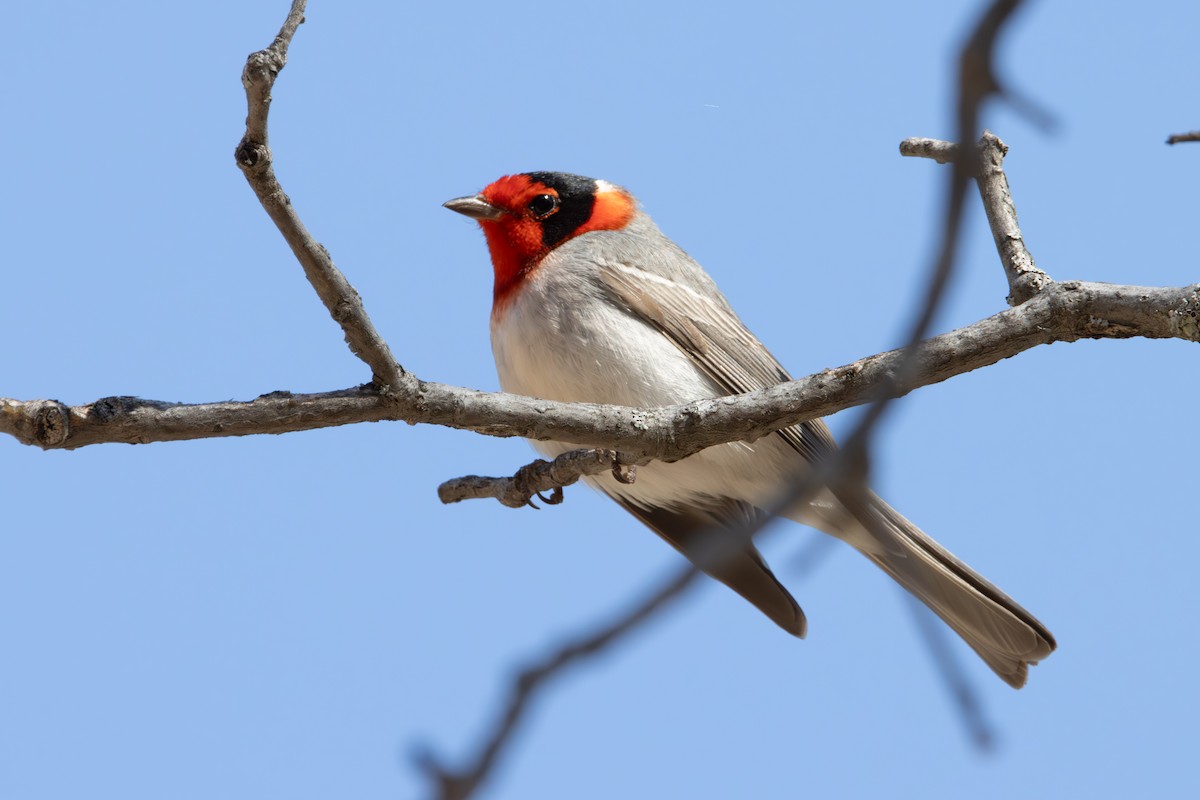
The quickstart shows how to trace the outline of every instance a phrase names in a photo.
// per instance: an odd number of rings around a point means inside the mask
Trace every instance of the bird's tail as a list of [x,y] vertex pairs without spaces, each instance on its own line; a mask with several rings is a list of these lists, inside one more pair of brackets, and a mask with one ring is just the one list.
[[872,494],[870,500],[868,529],[880,526],[883,531],[873,531],[873,537],[885,545],[879,548],[858,549],[942,619],[1009,685],[1019,689],[1025,684],[1029,665],[1048,657],[1056,647],[1055,639],[1036,618],[995,586],[956,558],[886,503]]

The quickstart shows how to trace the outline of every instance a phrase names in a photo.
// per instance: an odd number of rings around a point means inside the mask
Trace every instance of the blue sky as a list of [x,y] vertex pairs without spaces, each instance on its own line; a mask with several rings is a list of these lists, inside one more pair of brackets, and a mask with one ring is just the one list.
[[[301,434],[45,453],[0,440],[5,525],[0,533],[0,796],[15,798],[412,797],[425,791],[410,756],[425,747],[453,761],[470,752],[514,669],[672,573],[679,557],[617,508],[580,487],[557,509],[512,511],[490,501],[440,506],[435,486],[454,475],[510,473],[534,455],[525,443],[430,427],[377,423]],[[880,437],[873,483],[891,503],[1043,619],[1060,647],[1016,693],[954,643],[999,740],[991,754],[973,749],[898,590],[866,561],[839,547],[809,575],[794,565],[812,532],[781,525],[765,548],[809,615],[809,639],[791,639],[722,587],[708,582],[616,650],[562,680],[535,710],[487,792],[488,797],[846,797],[1177,796],[1194,792],[1197,645],[1187,622],[1194,612],[1196,346],[1176,341],[1056,343],[909,396]],[[904,136],[950,136],[950,63],[977,4],[687,4],[316,3],[276,89],[270,129],[280,179],[305,221],[355,285],[402,365],[426,379],[496,389],[487,336],[491,273],[479,231],[439,205],[515,170],[564,169],[628,185],[666,232],[708,268],[750,326],[798,376],[896,346],[935,241],[942,167],[896,154]],[[283,0],[202,3],[23,4],[8,15],[0,57],[6,286],[0,300],[0,396],[84,403],[113,393],[192,402],[341,388],[368,380],[232,162],[246,109],[239,77],[246,54],[270,43],[287,9]],[[1193,248],[1200,146],[1165,147],[1166,135],[1199,127],[1193,67],[1199,8],[1186,2],[1126,7],[1040,2],[1024,11],[1001,43],[1005,78],[1057,118],[1050,134],[993,105],[986,121],[1012,148],[1006,164],[1028,246],[1052,277],[1175,286],[1200,280]],[[1001,310],[1006,288],[982,213],[972,204],[958,278],[937,327],[944,331]]]

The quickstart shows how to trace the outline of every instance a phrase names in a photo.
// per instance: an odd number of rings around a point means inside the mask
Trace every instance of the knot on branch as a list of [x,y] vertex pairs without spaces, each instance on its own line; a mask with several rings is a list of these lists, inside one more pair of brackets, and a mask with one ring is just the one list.
[[268,146],[260,142],[255,141],[244,137],[235,150],[235,160],[239,167],[245,171],[261,172],[270,167],[272,160],[272,155]]
[[279,73],[285,65],[285,57],[277,50],[277,46],[273,43],[272,47],[252,53],[248,57],[243,71],[242,80],[244,87],[270,87]]
[[1190,293],[1179,305],[1168,312],[1168,322],[1169,328],[1174,335],[1192,341],[1200,341],[1200,285],[1195,285]]
[[1005,301],[1011,306],[1018,306],[1028,301],[1043,291],[1052,281],[1045,273],[1031,263],[1029,270],[1021,273],[1015,278],[1010,286],[1010,292]]
[[11,435],[23,444],[34,445],[47,449],[63,447],[71,434],[70,420],[71,412],[70,408],[55,400],[18,401],[0,397],[0,431]]
[[65,405],[56,400],[36,401],[32,408],[32,436],[36,444],[43,448],[54,448],[63,445],[70,435],[69,410]]

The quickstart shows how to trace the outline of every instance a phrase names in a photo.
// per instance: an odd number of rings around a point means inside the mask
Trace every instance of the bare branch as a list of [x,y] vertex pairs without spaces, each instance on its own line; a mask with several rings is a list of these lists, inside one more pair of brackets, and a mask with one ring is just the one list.
[[[249,402],[222,402],[191,405],[123,397],[102,399],[82,406],[67,406],[56,401],[0,399],[0,431],[23,443],[44,448],[72,449],[106,442],[139,443],[278,433],[384,420],[441,425],[501,437],[517,436],[619,450],[634,465],[644,458],[673,461],[720,443],[755,440],[776,430],[878,399],[878,388],[899,372],[903,351],[893,350],[746,395],[712,399],[658,409],[637,409],[618,406],[560,403],[501,393],[490,393],[419,381],[413,391],[386,398],[373,385],[319,394],[274,392]],[[1200,285],[1172,288],[1129,286],[1087,282],[1052,283],[1030,301],[960,329],[928,339],[917,349],[912,372],[889,387],[896,396],[994,363],[1039,345],[1090,338],[1175,338],[1200,342]]]
[[957,143],[922,137],[911,137],[901,141],[899,146],[900,154],[906,157],[918,157],[931,159],[940,164],[950,164],[958,158],[959,147]]
[[[916,369],[918,346],[929,330],[947,286],[955,261],[960,234],[968,181],[979,172],[979,153],[973,149],[960,150],[960,157],[952,161],[952,175],[948,182],[941,241],[932,265],[925,298],[914,320],[903,351],[904,357],[881,386],[897,388],[905,383]],[[956,112],[957,139],[961,143],[973,141],[977,131],[983,102],[1003,89],[995,74],[994,51],[998,35],[1020,4],[1020,0],[994,0],[979,20],[960,52]],[[883,414],[889,397],[899,396],[900,392],[884,389],[882,400],[869,409],[861,427],[861,435],[864,445],[875,419]],[[850,437],[852,443],[860,439],[857,432]],[[866,458],[865,448],[860,457]]]
[[1173,145],[1178,143],[1193,142],[1200,141],[1200,130],[1179,134],[1174,134],[1169,136],[1166,143],[1169,145]]
[[373,386],[316,394],[273,392],[248,402],[230,401],[199,404],[183,404],[120,396],[103,398],[82,406],[69,406],[53,400],[21,401],[0,398],[0,430],[24,443],[48,449],[71,449],[101,443],[122,443],[135,444],[257,434],[276,434],[392,418],[389,405]]
[[979,169],[977,183],[982,202],[1009,285],[1008,304],[1014,306],[1027,301],[1050,283],[1050,277],[1035,265],[1033,257],[1026,247],[1018,223],[1017,216],[1008,181],[1003,168],[1003,159],[1009,148],[990,131],[985,131],[979,143]]
[[[711,445],[737,440],[752,441],[777,429],[872,401],[881,385],[899,372],[904,351],[893,350],[787,383],[740,396],[701,401],[682,406],[638,411],[607,406],[581,406],[600,411],[601,424],[584,430],[557,415],[574,407],[537,401],[540,438],[604,445],[620,450],[629,464],[642,456],[673,461]],[[1031,301],[960,329],[928,339],[914,353],[914,372],[891,388],[898,395],[992,364],[1038,345],[1087,338],[1177,338],[1200,342],[1200,285],[1178,288],[1155,288],[1080,282],[1051,283]],[[512,478],[495,478],[494,492],[476,477],[471,496],[507,497]],[[639,429],[632,438],[627,437],[631,423]],[[508,428],[506,435],[530,435]],[[491,395],[499,401],[513,396]]]
[[[1010,306],[1022,303],[1043,289],[1051,280],[1047,274],[1035,265],[1033,258],[1026,247],[1017,222],[1017,215],[1006,175],[1003,169],[1003,159],[1008,150],[1007,145],[989,131],[985,131],[978,143],[978,171],[975,176],[981,199],[1011,291],[1006,299]],[[901,142],[900,151],[903,156],[931,158],[939,163],[952,163],[958,158],[959,150],[957,144],[931,139],[911,138]]]
[[540,498],[552,505],[561,503],[561,489],[573,484],[584,476],[610,471],[623,483],[632,483],[636,479],[636,464],[612,449],[595,448],[570,451],[559,456],[552,461],[537,460],[523,467],[512,477],[495,478],[476,476],[467,476],[444,482],[437,490],[442,503],[449,504],[465,500],[492,497],[509,507],[518,508],[532,504],[532,497],[546,491],[556,492],[551,498]]
[[290,12],[280,32],[270,47],[249,55],[241,79],[246,90],[248,110],[246,131],[235,152],[236,161],[263,207],[274,222],[303,268],[306,276],[335,321],[341,326],[351,351],[371,368],[374,382],[382,388],[385,395],[403,386],[410,389],[415,380],[396,363],[387,344],[377,332],[366,313],[359,295],[333,263],[328,251],[313,239],[296,212],[274,174],[272,155],[268,145],[267,119],[271,100],[270,92],[279,73],[285,65],[288,45],[303,19],[305,0],[293,0]]

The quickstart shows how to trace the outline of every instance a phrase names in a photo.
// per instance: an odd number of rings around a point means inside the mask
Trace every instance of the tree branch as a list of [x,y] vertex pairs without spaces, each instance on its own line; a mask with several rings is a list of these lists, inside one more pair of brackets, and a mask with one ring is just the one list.
[[274,81],[286,64],[287,49],[298,27],[304,20],[305,0],[293,0],[287,19],[271,46],[248,56],[242,78],[246,93],[248,110],[246,131],[235,151],[235,159],[263,207],[274,222],[303,268],[306,276],[333,318],[341,327],[351,351],[371,368],[374,382],[381,387],[385,396],[402,387],[411,389],[415,380],[396,363],[387,344],[375,329],[366,313],[358,293],[334,264],[327,250],[313,239],[296,212],[274,174],[272,153],[268,145],[267,121]]
[[[719,443],[756,440],[776,430],[876,400],[879,385],[897,372],[903,351],[893,350],[756,392],[656,409],[643,409],[593,404],[569,404],[417,381],[414,390],[386,398],[374,385],[318,394],[269,393],[251,401],[184,404],[125,397],[105,398],[85,405],[69,406],[53,400],[22,401],[0,398],[0,431],[23,443],[49,449],[72,449],[106,442],[137,443],[279,433],[382,420],[434,424],[496,436],[553,440],[619,450],[628,464],[644,458],[673,461]],[[988,365],[1040,345],[1090,338],[1175,338],[1200,342],[1200,284],[1176,288],[1131,286],[1075,281],[1050,284],[1030,301],[959,329],[925,340],[916,351],[914,371],[892,388],[897,396]]]
[[[599,412],[595,425],[579,426],[566,415],[574,406],[541,402],[536,429],[511,427],[502,435],[521,435],[617,448],[631,464],[640,456],[673,461],[711,445],[737,440],[752,441],[780,428],[872,401],[879,386],[898,370],[904,351],[894,350],[753,393],[666,408],[637,411],[609,406],[581,406]],[[894,387],[898,395],[989,365],[1039,345],[1090,338],[1176,338],[1200,342],[1200,284],[1178,288],[1141,287],[1074,281],[1048,284],[1032,300],[965,327],[925,340],[916,351],[914,372]],[[511,498],[513,477],[485,478],[473,477],[444,483],[438,493],[452,501],[485,496]],[[492,395],[501,404],[513,396]],[[604,470],[600,467],[579,474],[595,474]],[[509,415],[515,426],[523,421]],[[541,492],[552,487],[539,483]]]
[[1179,134],[1174,134],[1169,136],[1166,143],[1169,145],[1173,145],[1178,143],[1193,142],[1200,141],[1200,130]]
[[[512,478],[492,478],[476,476],[466,476],[442,483],[438,489],[439,498],[445,505],[471,499],[494,497],[506,506],[518,508],[533,504],[532,497],[536,495],[549,504],[554,505],[562,502],[562,488],[573,484],[585,476],[610,472],[622,483],[633,483],[636,478],[636,468],[639,464],[614,450],[601,448],[571,450],[550,461],[537,460],[523,467]],[[550,498],[541,497],[541,492],[554,491]]]
[[1051,279],[1037,267],[1031,254],[1026,247],[1018,223],[1016,209],[1002,164],[1009,147],[989,131],[985,131],[978,145],[979,159],[976,180],[984,209],[1009,286],[1008,305],[1014,306],[1024,303],[1048,285]]
[[[1003,159],[1009,150],[1006,144],[989,131],[985,131],[977,145],[978,157],[978,168],[975,176],[982,203],[1009,286],[1009,294],[1006,299],[1010,306],[1023,303],[1043,289],[1050,281],[1049,276],[1035,265],[1033,258],[1026,247],[1017,220],[1017,215],[1006,175],[1003,169]],[[929,158],[943,164],[952,163],[959,157],[959,146],[954,143],[922,138],[909,138],[900,143],[900,151],[903,156]]]

